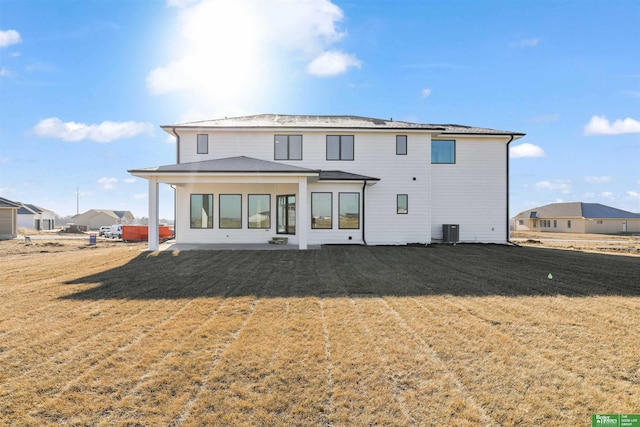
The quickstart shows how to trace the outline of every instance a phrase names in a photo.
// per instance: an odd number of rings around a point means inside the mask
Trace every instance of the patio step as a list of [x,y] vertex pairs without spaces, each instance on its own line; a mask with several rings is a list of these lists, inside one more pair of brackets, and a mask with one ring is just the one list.
[[267,243],[272,244],[284,245],[288,244],[288,238],[286,237],[272,237],[272,239]]

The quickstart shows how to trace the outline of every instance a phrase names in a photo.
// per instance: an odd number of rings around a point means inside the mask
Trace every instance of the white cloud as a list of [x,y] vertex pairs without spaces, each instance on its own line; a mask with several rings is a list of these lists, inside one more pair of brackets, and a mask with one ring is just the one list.
[[338,51],[329,51],[323,53],[308,64],[307,68],[307,72],[312,75],[320,77],[327,77],[345,73],[350,67],[361,68],[361,62],[355,56],[346,54]]
[[627,191],[626,193],[629,197],[633,198],[637,198],[640,199],[640,193],[636,191]]
[[98,184],[100,185],[103,190],[112,190],[116,189],[115,183],[118,182],[118,178],[112,178],[104,177],[97,180]]
[[3,31],[0,30],[0,48],[20,43],[22,40],[20,35],[17,31],[13,30],[9,30]]
[[588,192],[584,194],[584,198],[586,198],[591,199],[596,197],[596,194],[593,192]]
[[343,11],[329,0],[286,1],[270,2],[259,0],[169,0],[167,5],[176,7],[179,33],[175,36],[178,53],[168,55],[168,62],[149,71],[146,80],[148,91],[154,95],[176,92],[189,92],[190,104],[194,104],[194,95],[209,108],[224,103],[234,105],[253,102],[275,85],[274,76],[284,80],[296,70],[279,70],[287,65],[287,60],[300,61],[308,64],[308,72],[317,76],[329,76],[344,72],[350,68],[360,66],[360,61],[353,55],[338,51],[334,45],[347,34],[337,27],[344,17]]
[[423,89],[421,93],[422,93],[422,97],[425,98],[429,96],[432,92],[433,91],[429,88],[424,88],[426,89]]
[[135,194],[134,197],[136,199],[145,199],[149,196],[148,195],[147,193],[137,193],[139,194]]
[[614,179],[610,176],[587,176],[583,178],[586,183],[596,184],[611,183]]
[[0,76],[3,77],[7,77],[11,76],[12,73],[7,69],[5,67],[1,67],[3,68],[0,68]]
[[103,143],[125,138],[130,138],[142,134],[153,135],[153,125],[150,123],[144,123],[131,121],[123,122],[117,122],[105,121],[99,124],[88,124],[72,122],[67,122],[63,123],[58,117],[43,119],[33,129],[34,133],[41,137],[55,138],[62,139],[66,141],[77,141],[88,139]]
[[620,119],[616,120],[611,124],[605,116],[593,116],[588,124],[584,128],[584,134],[588,136],[595,135],[614,135],[634,133],[640,133],[640,122],[631,118]]
[[510,146],[510,158],[529,158],[544,157],[545,153],[543,149],[536,145],[528,143],[524,143],[514,146]]
[[559,191],[563,194],[569,194],[571,190],[571,181],[564,179],[559,179],[551,181],[541,181],[536,183],[535,188],[539,190],[548,190]]
[[0,163],[5,163],[9,161],[9,158],[7,157],[0,157]]
[[540,40],[536,38],[532,38],[530,39],[522,39],[516,42],[512,42],[509,46],[512,47],[534,47],[538,45],[539,41]]
[[122,181],[129,184],[134,183],[136,182],[136,178],[127,178]]
[[600,196],[610,199],[613,199],[614,197],[614,193],[610,191],[607,191],[600,193]]

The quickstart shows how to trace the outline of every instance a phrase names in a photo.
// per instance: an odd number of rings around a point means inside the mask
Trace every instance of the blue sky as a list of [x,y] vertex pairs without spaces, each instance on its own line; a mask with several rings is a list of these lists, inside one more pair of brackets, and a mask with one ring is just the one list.
[[[0,197],[40,205],[62,215],[75,214],[78,188],[81,212],[93,208],[131,210],[136,217],[147,216],[147,181],[131,177],[126,170],[175,163],[175,144],[158,126],[183,121],[262,113],[339,115],[348,114],[427,123],[455,123],[523,132],[528,136],[512,144],[510,203],[511,214],[555,201],[597,202],[640,213],[640,1],[346,1],[308,0],[304,2],[244,0],[96,1],[26,1],[0,0]],[[172,190],[165,186],[161,191],[161,217],[172,218]]]

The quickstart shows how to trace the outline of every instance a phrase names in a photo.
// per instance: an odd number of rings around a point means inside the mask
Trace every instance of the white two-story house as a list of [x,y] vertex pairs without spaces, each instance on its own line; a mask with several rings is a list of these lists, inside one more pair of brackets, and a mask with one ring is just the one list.
[[176,243],[265,243],[277,236],[288,237],[288,242],[306,250],[308,245],[331,244],[390,245],[442,241],[444,225],[454,225],[457,241],[503,243],[508,241],[508,205],[509,143],[525,135],[521,133],[458,125],[421,124],[352,116],[277,115],[268,114],[168,125],[161,128],[176,138],[177,162],[171,165],[129,170],[132,175],[149,180],[149,250],[158,249],[158,183],[165,183],[175,187]]

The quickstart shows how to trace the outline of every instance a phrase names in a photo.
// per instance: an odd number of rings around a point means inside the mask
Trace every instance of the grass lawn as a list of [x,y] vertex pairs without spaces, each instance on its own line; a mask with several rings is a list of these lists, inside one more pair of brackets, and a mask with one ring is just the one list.
[[0,425],[320,425],[451,425],[464,426],[543,425],[588,426],[594,413],[639,413],[640,402],[640,258],[538,248],[474,245],[418,247],[327,247],[314,251],[195,251],[176,253],[140,253],[140,245],[115,245],[24,253],[8,250],[0,243]]

